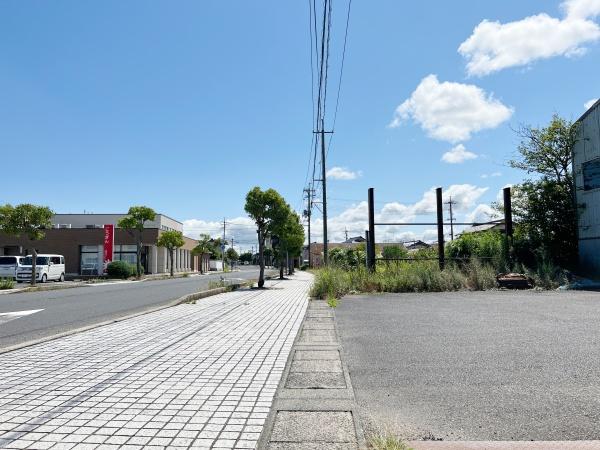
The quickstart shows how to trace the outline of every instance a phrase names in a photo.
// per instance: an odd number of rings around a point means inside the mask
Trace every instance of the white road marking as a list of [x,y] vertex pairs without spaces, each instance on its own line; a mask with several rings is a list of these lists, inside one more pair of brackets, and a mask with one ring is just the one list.
[[37,309],[33,310],[25,310],[12,312],[0,313],[0,324],[6,323],[7,322],[13,320],[29,315],[42,311],[44,310],[42,309]]

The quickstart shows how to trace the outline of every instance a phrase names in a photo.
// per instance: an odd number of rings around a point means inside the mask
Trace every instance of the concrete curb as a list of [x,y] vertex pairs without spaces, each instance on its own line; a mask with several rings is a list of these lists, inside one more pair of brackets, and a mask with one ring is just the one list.
[[159,311],[174,306],[227,292],[238,289],[242,287],[252,286],[256,281],[249,281],[244,283],[236,283],[225,287],[221,287],[193,293],[172,300],[167,303],[145,310],[129,314],[118,318],[89,325],[64,332],[15,345],[0,350],[0,355],[6,353],[42,343],[79,333],[104,326],[119,322],[139,316]]
[[342,357],[342,348],[335,322],[334,310],[323,301],[311,300],[291,350],[271,408],[258,443],[258,449],[282,450],[317,449],[340,450],[362,450],[367,448],[347,367]]

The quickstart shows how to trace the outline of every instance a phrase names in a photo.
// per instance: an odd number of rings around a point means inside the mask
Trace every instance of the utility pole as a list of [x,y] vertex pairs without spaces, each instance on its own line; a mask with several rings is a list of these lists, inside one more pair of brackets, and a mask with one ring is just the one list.
[[451,241],[455,240],[454,239],[454,234],[453,225],[454,221],[453,210],[453,205],[457,204],[457,202],[453,201],[451,196],[450,195],[449,199],[450,200],[444,204],[450,205],[449,206],[450,223],[451,231]]
[[226,220],[224,217],[223,222],[223,240],[221,244],[222,262],[222,269],[224,272],[225,268],[225,254],[224,256],[225,250],[225,245],[226,225]]
[[311,184],[309,187],[304,189],[304,191],[307,195],[307,209],[304,215],[308,220],[308,262],[309,268],[312,268],[311,240],[311,226],[312,204],[312,196],[313,192]]
[[322,175],[323,217],[323,227],[324,247],[323,245],[324,253],[324,265],[327,266],[328,264],[328,244],[327,221],[327,203],[326,184],[327,186],[326,177],[326,161],[325,142],[324,119],[321,124],[321,148],[322,170]]
[[333,131],[326,132],[324,129],[324,121],[322,118],[321,123],[321,130],[314,132],[320,135],[321,141],[321,172],[322,191],[323,235],[323,253],[324,265],[328,265],[328,244],[327,221],[327,202],[326,179],[326,159],[325,138],[325,134],[332,134]]

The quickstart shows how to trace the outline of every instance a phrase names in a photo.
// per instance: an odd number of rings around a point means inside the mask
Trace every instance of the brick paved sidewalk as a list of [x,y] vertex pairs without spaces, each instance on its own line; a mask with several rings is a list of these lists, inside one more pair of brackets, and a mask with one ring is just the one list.
[[81,449],[238,448],[255,448],[294,340],[306,309],[311,278],[309,274],[299,273],[290,280],[266,282],[270,289],[237,291],[204,299],[195,304],[177,306],[78,334],[0,355],[0,448],[55,449]]

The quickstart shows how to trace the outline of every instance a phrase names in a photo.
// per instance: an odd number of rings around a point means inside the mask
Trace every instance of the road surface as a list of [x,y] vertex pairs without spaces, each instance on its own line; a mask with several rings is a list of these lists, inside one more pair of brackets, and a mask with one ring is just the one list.
[[228,279],[255,279],[258,275],[258,269],[253,266],[242,267],[240,271],[223,274],[210,274],[163,280],[136,281],[92,284],[82,287],[58,290],[0,295],[0,350],[10,347],[94,324],[117,319],[121,317],[167,304],[172,300],[191,293],[207,289],[210,281],[218,281],[221,276]]
[[353,296],[342,299],[336,313],[338,327],[357,400],[362,410],[365,429],[374,432],[382,430],[398,434],[406,439],[537,441],[600,439],[600,294],[596,292],[474,292]]

